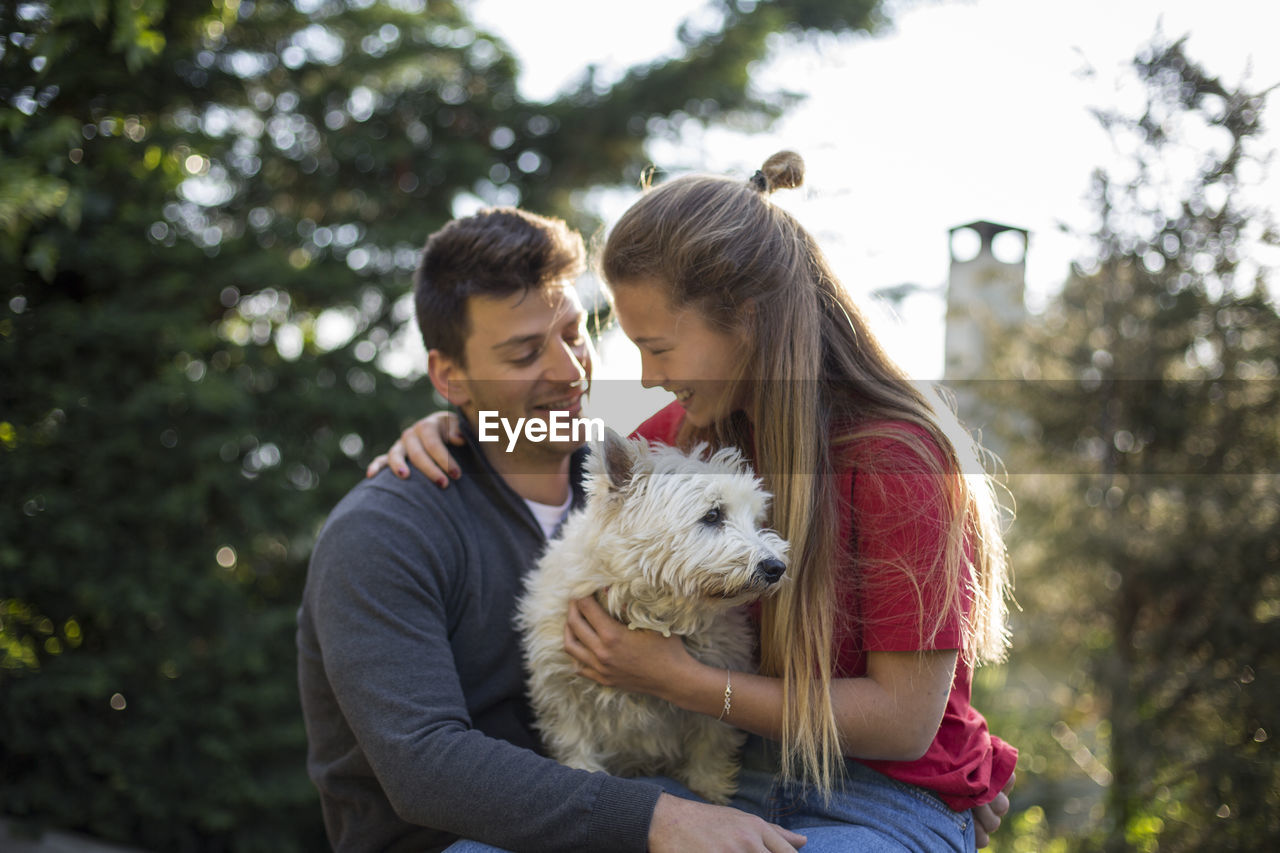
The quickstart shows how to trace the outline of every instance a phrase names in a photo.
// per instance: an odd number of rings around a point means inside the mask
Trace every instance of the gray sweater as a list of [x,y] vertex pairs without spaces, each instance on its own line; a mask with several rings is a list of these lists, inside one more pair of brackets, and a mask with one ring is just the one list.
[[[511,620],[523,576],[545,545],[544,535],[526,505],[489,466],[475,443],[453,451],[465,475],[443,491],[417,472],[406,482],[385,471],[355,487],[330,514],[314,549],[297,622],[299,685],[309,744],[308,771],[320,792],[326,829],[337,851],[424,851],[441,849],[460,836],[516,851],[643,851],[659,788],[650,783],[569,769],[541,755],[525,692],[519,645]],[[574,459],[575,502],[580,502],[581,450]]]

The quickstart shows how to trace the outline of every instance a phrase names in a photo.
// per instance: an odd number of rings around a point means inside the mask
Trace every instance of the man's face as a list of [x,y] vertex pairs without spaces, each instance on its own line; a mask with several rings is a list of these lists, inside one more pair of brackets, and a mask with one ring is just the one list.
[[[447,365],[448,396],[476,427],[479,411],[496,411],[514,426],[518,418],[535,418],[548,422],[553,412],[565,412],[570,419],[581,417],[583,400],[589,389],[593,352],[586,329],[586,313],[571,281],[564,280],[522,293],[500,298],[476,296],[468,300],[470,333],[464,345],[465,366],[432,352]],[[562,456],[573,451],[579,444],[570,442],[530,442],[522,440],[513,453]],[[505,432],[500,446],[506,447]]]

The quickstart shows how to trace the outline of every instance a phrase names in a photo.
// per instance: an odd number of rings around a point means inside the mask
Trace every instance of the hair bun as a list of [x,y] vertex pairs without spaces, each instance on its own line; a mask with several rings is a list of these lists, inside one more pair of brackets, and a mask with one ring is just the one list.
[[800,155],[792,151],[784,150],[776,153],[767,159],[759,171],[752,176],[751,182],[761,193],[768,194],[780,189],[789,189],[802,186],[804,177],[804,162]]

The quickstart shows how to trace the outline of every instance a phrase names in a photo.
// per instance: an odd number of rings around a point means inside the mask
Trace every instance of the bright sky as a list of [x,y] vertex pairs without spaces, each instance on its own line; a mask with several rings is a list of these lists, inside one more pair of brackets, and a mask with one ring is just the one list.
[[[1233,84],[1250,68],[1250,88],[1258,90],[1280,83],[1280,4],[1267,0],[1077,0],[1071,3],[1018,0],[896,2],[893,31],[877,37],[830,41],[821,47],[785,45],[756,74],[759,85],[805,92],[808,99],[767,133],[745,136],[720,130],[687,135],[681,144],[653,143],[649,154],[662,167],[748,175],[775,149],[797,149],[807,160],[806,189],[774,196],[817,235],[847,286],[868,308],[875,289],[909,282],[936,289],[945,284],[948,265],[947,230],[977,218],[1010,224],[1032,231],[1028,263],[1028,304],[1034,309],[1060,284],[1083,242],[1059,229],[1060,222],[1088,234],[1092,220],[1084,202],[1092,171],[1117,156],[1088,109],[1134,106],[1139,92],[1125,72],[1130,59],[1160,26],[1166,36],[1190,35],[1189,53]],[[476,22],[505,39],[522,61],[521,91],[529,98],[547,99],[576,79],[589,62],[612,72],[677,51],[675,26],[702,5],[694,0],[646,0],[644,6],[586,0],[470,0]],[[877,328],[888,346],[916,377],[941,376],[943,303],[941,290],[907,298],[897,319],[885,318]],[[598,194],[593,201],[608,222],[617,217],[637,193]],[[1280,166],[1277,162],[1258,198],[1280,199]],[[1271,97],[1271,140],[1280,140],[1280,97]]]

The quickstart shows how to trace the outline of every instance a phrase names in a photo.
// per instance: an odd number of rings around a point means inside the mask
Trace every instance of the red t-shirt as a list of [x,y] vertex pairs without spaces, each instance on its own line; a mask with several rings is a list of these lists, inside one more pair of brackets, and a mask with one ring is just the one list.
[[[918,456],[904,443],[888,437],[861,439],[841,447],[835,468],[841,494],[852,498],[841,502],[841,529],[849,531],[839,587],[840,603],[834,664],[836,677],[865,677],[867,651],[911,651],[921,648],[920,625],[922,608],[936,611],[939,601],[924,576],[941,551],[945,533],[940,517],[937,479],[924,474]],[[1013,774],[1018,750],[989,734],[984,717],[970,704],[971,671],[960,659],[937,736],[924,756],[914,761],[862,761],[868,766],[894,779],[934,791],[957,812],[992,801]],[[675,402],[639,426],[634,436],[674,445],[684,410]],[[927,647],[933,649],[959,649],[961,644],[961,613],[950,613]],[[903,578],[902,571],[913,571],[922,583],[919,596]],[[928,439],[920,428],[904,423],[890,426]]]

